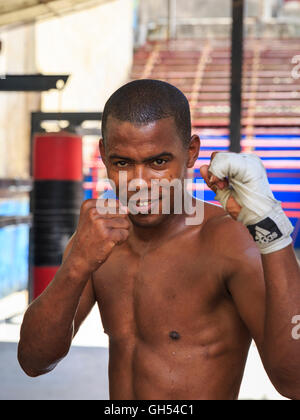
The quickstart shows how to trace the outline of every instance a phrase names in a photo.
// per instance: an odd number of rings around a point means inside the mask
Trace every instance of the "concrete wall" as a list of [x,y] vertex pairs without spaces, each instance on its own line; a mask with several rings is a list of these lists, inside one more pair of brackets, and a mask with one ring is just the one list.
[[[0,178],[27,178],[29,171],[29,148],[30,126],[30,112],[38,109],[40,105],[39,95],[30,93],[0,92]],[[36,72],[35,59],[35,33],[34,26],[26,26],[1,34],[0,39],[2,40],[3,50],[1,54],[2,58],[2,67],[5,67],[6,73],[15,74],[28,74]]]
[[[180,38],[206,37],[204,38],[223,37],[230,36],[230,19],[232,12],[232,0],[176,0],[176,17],[177,25],[176,36]],[[147,32],[150,39],[165,38],[167,34],[168,8],[168,0],[140,0],[140,23],[139,43],[143,44]],[[252,18],[256,18],[263,13],[261,0],[246,0],[245,16]],[[212,22],[211,19],[218,19],[218,22]]]
[[[231,35],[231,6],[232,0],[176,0],[177,18],[177,25],[176,38],[191,38],[195,37],[202,38],[223,38]],[[245,0],[245,35],[253,37],[292,37],[299,36],[300,32],[300,28],[299,1],[289,1],[284,3],[284,0]],[[143,44],[147,34],[149,39],[164,39],[167,35],[168,0],[140,0],[140,23],[138,39],[140,44]]]
[[70,80],[64,92],[59,95],[56,91],[41,94],[23,93],[0,93],[0,178],[25,178],[29,177],[30,135],[30,112],[39,110],[48,111],[101,111],[108,97],[113,91],[127,80],[132,62],[133,50],[133,0],[112,0],[99,6],[16,29],[0,33],[0,39],[3,45],[3,50],[1,54],[1,71],[5,60],[6,73],[25,74],[40,72],[46,74],[71,74]]
[[[202,18],[225,17],[231,17],[231,0],[176,0],[177,16],[183,19],[188,18]],[[149,19],[166,18],[168,14],[168,0],[141,0],[142,7],[146,9]],[[260,12],[260,0],[247,0],[246,5],[246,12],[247,16],[257,16]]]
[[288,17],[288,18],[300,20],[300,1],[298,0],[288,0],[290,1],[285,1],[282,8],[280,12],[280,16],[283,17]]
[[61,110],[70,111],[101,111],[109,95],[122,84],[127,81],[132,62],[133,46],[133,0],[116,0],[92,9],[58,18],[37,24],[36,31],[36,52],[38,69],[42,72],[63,73],[71,74],[71,78],[63,92],[43,93],[42,98],[42,105],[44,111],[56,111],[61,104]]

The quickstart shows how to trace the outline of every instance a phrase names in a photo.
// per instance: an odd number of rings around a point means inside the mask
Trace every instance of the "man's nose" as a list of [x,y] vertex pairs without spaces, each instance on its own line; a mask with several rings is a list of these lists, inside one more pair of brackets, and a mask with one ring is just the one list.
[[130,175],[131,175],[128,180],[129,181],[134,181],[135,186],[140,188],[141,189],[145,188],[146,186],[149,187],[151,186],[151,171],[144,165],[135,165]]
[[146,165],[136,165],[134,166],[133,175],[132,173],[133,178],[137,180],[137,182],[141,182],[146,181],[146,183],[150,175],[149,172],[145,166]]

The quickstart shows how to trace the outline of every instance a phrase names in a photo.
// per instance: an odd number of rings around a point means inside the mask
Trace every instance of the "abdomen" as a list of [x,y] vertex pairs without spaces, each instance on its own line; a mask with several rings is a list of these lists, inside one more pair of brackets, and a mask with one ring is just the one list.
[[210,347],[187,345],[183,343],[165,343],[149,345],[138,339],[110,340],[110,360],[109,371],[111,399],[140,400],[165,400],[233,399],[237,398],[246,360],[248,350],[247,345],[240,348]]

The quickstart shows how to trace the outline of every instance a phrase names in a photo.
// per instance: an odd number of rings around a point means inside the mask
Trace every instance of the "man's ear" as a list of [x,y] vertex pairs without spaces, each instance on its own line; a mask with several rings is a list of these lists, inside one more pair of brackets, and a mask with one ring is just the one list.
[[198,135],[193,135],[190,141],[188,151],[188,158],[187,167],[189,168],[193,168],[198,158],[200,149],[201,143],[200,139]]
[[99,142],[99,149],[101,157],[104,163],[105,163],[105,158],[106,158],[105,154],[105,150],[104,141],[102,137]]

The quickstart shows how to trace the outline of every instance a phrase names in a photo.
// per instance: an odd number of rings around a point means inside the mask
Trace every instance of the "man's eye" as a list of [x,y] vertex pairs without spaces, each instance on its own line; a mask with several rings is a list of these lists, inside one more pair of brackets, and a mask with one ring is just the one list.
[[160,166],[164,165],[167,161],[168,160],[162,159],[155,159],[157,160],[153,161],[153,164],[156,166]]
[[122,167],[123,168],[127,166],[129,164],[125,161],[120,161],[115,163],[118,167]]

